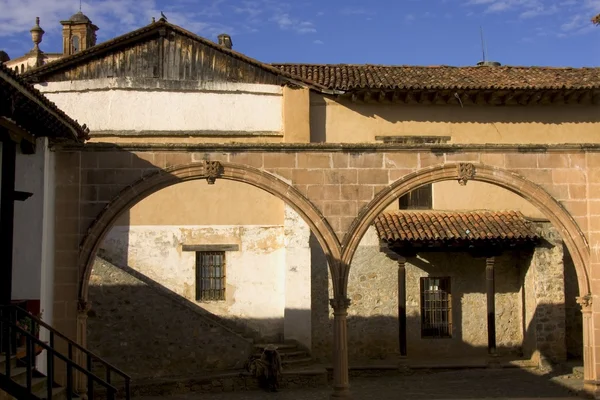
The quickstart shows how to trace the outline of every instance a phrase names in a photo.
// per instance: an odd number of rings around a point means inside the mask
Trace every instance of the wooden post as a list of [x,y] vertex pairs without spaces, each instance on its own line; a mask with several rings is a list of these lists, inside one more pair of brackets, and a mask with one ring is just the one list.
[[1,242],[0,253],[0,304],[5,305],[10,304],[12,296],[12,270],[13,248],[14,205],[15,179],[16,143],[11,140],[2,142],[1,161],[1,166],[2,170],[0,174],[1,178],[0,201],[0,238]]
[[488,353],[494,355],[496,354],[496,343],[495,320],[495,282],[494,269],[495,257],[488,257],[486,260],[486,280],[487,302],[487,318],[488,340]]
[[399,329],[399,347],[401,356],[407,356],[407,330],[406,307],[406,270],[405,265],[406,261],[406,257],[399,256],[398,261],[398,307]]

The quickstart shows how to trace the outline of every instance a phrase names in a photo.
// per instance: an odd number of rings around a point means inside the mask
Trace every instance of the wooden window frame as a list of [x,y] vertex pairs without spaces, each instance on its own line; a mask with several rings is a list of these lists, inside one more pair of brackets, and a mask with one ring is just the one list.
[[[452,319],[452,301],[451,278],[447,276],[441,277],[434,276],[430,277],[420,277],[420,296],[421,302],[420,306],[421,320],[421,337],[425,339],[447,339],[452,338],[452,332],[453,328]],[[426,289],[426,286],[431,286],[430,281],[439,280],[439,289],[435,290]],[[435,297],[427,299],[428,295]],[[439,296],[434,295],[439,294]]]
[[[196,271],[196,301],[202,302],[219,301],[226,301],[226,251],[205,250],[196,252],[196,263],[195,267]],[[220,256],[222,261],[220,266],[221,270],[221,274],[217,276],[215,270],[216,265],[213,260],[212,264],[206,265],[203,264],[203,256]],[[206,275],[208,271],[208,277]]]

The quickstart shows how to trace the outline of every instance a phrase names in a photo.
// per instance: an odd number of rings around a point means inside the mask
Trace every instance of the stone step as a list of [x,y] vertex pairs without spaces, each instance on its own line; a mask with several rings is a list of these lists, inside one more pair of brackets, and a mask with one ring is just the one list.
[[[300,350],[291,350],[289,351],[281,352],[279,353],[282,359],[282,361],[299,358],[304,358],[309,356],[309,355],[306,351]],[[260,358],[262,354],[262,352],[257,352],[253,354],[253,356],[254,357]]]
[[577,377],[583,378],[584,374],[584,367],[582,366],[574,366],[572,369],[572,374],[576,376]]
[[[13,381],[26,388],[27,376],[26,372],[27,372],[26,368],[17,367],[17,368],[11,369],[11,377]],[[47,381],[46,377],[35,376],[35,372],[32,378],[32,389],[31,387],[32,392],[36,392],[41,390],[45,390]]]
[[[66,400],[67,398],[67,393],[65,388],[63,387],[56,387],[52,389],[52,400]],[[43,389],[34,393],[35,396],[43,400],[48,400],[46,388]],[[72,395],[72,398],[75,399],[80,398],[76,395]]]
[[287,350],[295,350],[299,347],[295,344],[291,343],[261,343],[259,344],[255,344],[254,347],[261,350],[262,351],[267,346],[271,344],[276,346],[278,351],[281,353]]
[[[6,363],[6,357],[4,356],[0,356],[0,373],[5,373]],[[15,356],[11,356],[10,358],[10,362],[11,368],[12,368],[16,367],[17,359]]]
[[282,363],[284,367],[289,368],[295,368],[301,366],[307,366],[312,364],[313,362],[312,358],[308,357],[304,357],[306,358],[291,359],[287,360],[282,360]]

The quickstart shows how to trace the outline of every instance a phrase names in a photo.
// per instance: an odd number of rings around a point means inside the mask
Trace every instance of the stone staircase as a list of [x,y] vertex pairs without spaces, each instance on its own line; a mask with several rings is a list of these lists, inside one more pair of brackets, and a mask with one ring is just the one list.
[[[17,355],[10,358],[11,374],[11,380],[15,383],[22,387],[24,392],[22,396],[16,397],[11,396],[7,393],[0,389],[0,400],[6,400],[31,398],[26,392],[27,369],[20,364],[19,358],[25,356],[25,347],[17,349]],[[47,390],[48,380],[46,376],[35,370],[32,372],[32,392],[35,399],[48,399]],[[67,398],[66,388],[53,384],[52,395],[52,400],[63,400]],[[0,374],[4,374],[6,370],[6,365],[7,361],[5,356],[0,356]],[[72,398],[79,398],[74,393]]]
[[[307,350],[303,349],[296,343],[292,341],[287,341],[284,343],[270,343],[276,345],[282,359],[282,363],[284,370],[294,370],[309,366],[313,364],[312,358]],[[266,343],[262,344],[254,344],[255,352],[253,356],[260,357],[265,347],[269,344]]]

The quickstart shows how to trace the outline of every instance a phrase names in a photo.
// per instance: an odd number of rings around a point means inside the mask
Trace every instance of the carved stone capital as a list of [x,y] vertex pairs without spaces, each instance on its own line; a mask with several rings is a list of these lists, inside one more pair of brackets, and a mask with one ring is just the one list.
[[77,310],[78,316],[83,316],[87,317],[88,312],[91,310],[91,302],[80,300],[79,300],[77,304]]
[[591,311],[592,301],[592,297],[589,293],[583,296],[576,297],[576,302],[581,306],[582,310],[582,312]]
[[475,166],[471,163],[459,163],[457,166],[457,173],[458,181],[460,185],[465,186],[468,180],[472,180],[475,176],[476,170]]
[[350,306],[351,300],[347,298],[334,298],[329,300],[331,306],[334,310],[334,312],[345,312],[348,308]]
[[223,168],[222,164],[218,161],[205,161],[205,169],[206,177],[208,184],[214,184],[217,178],[221,177],[223,173]]

